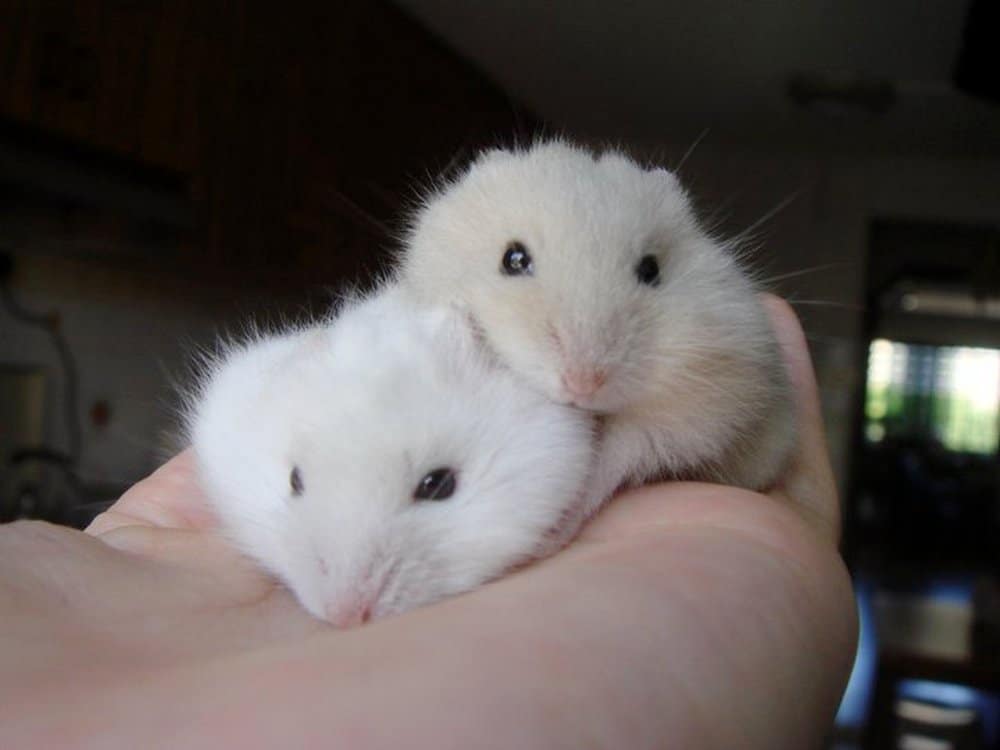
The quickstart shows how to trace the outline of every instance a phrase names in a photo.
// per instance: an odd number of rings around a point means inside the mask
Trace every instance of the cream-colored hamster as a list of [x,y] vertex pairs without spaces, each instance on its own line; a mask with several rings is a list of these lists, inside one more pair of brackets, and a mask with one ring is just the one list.
[[262,337],[230,349],[213,367],[191,406],[189,424],[201,481],[226,533],[240,549],[285,583],[309,612],[343,627],[408,609],[473,588],[530,559],[554,550],[550,537],[582,499],[593,456],[593,417],[549,400],[503,368],[483,349],[463,315],[446,307],[419,309],[390,288],[366,299],[346,304],[333,321],[319,327]]
[[598,154],[557,140],[519,151],[494,150],[482,154],[460,177],[429,195],[416,213],[400,260],[399,279],[420,300],[455,304],[466,311],[496,354],[531,385],[554,401],[605,415],[599,464],[587,513],[591,512],[619,486],[663,476],[707,479],[759,490],[775,482],[795,438],[789,387],[779,349],[754,284],[728,247],[701,228],[677,176],[665,169],[645,168],[616,150]]

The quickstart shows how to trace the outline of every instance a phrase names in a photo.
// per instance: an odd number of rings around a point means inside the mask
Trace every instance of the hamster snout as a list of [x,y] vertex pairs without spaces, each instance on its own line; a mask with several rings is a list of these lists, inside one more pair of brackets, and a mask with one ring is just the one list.
[[312,579],[303,578],[297,593],[304,606],[315,616],[339,627],[354,627],[367,623],[384,609],[384,595],[397,566],[391,563],[375,569],[371,566],[359,566],[348,560],[337,560],[330,550],[331,554],[318,554],[317,561],[320,574],[315,587],[306,587],[305,581]]
[[577,399],[585,400],[597,393],[607,380],[607,374],[604,370],[591,367],[576,368],[570,367],[562,371],[561,381],[568,394],[574,398],[574,403]]
[[371,620],[381,600],[391,571],[387,571],[376,580],[366,580],[359,586],[345,594],[326,598],[325,606],[319,616],[338,627],[355,627],[366,623]]
[[340,628],[351,628],[367,623],[371,618],[373,602],[367,600],[359,599],[340,603],[334,603],[327,606],[324,611],[323,619]]

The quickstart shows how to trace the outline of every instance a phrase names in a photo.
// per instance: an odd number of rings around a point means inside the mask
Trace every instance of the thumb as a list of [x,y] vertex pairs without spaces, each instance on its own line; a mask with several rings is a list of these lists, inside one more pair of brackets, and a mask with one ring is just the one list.
[[839,540],[841,527],[841,511],[834,477],[828,454],[816,379],[804,333],[795,312],[787,302],[775,296],[767,294],[762,296],[762,302],[770,317],[774,331],[780,345],[793,394],[798,434],[796,445],[783,478],[770,494],[789,501],[805,515],[807,520],[835,542]]

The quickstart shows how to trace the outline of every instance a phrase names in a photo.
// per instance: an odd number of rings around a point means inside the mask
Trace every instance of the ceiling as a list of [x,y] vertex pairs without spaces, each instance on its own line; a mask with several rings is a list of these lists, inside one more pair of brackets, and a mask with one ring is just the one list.
[[[775,147],[928,154],[946,156],[1000,156],[1000,105],[958,93],[950,82],[961,41],[968,0],[698,0],[624,0],[614,3],[595,0],[498,0],[484,3],[465,0],[397,0],[398,4],[499,83],[507,91],[553,125],[579,134],[652,143],[689,143],[707,128],[713,142]],[[860,111],[822,112],[797,106],[787,94],[789,77],[798,74],[843,75],[890,81],[896,92],[895,103],[883,115]]]

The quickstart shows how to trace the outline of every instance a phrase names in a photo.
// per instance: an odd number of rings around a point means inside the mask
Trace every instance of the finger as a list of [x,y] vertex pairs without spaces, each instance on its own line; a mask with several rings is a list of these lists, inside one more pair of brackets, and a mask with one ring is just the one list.
[[118,527],[139,525],[166,528],[197,529],[215,526],[216,522],[197,480],[195,458],[192,449],[187,449],[169,461],[125,492],[119,500],[106,511],[98,516],[86,529],[87,533],[99,536]]
[[793,393],[798,434],[796,446],[783,479],[771,494],[793,502],[819,530],[835,540],[839,540],[841,515],[836,486],[828,454],[816,379],[804,334],[795,312],[787,302],[774,295],[763,295],[762,301],[768,313],[781,348]]
[[225,570],[235,574],[245,574],[265,580],[264,576],[253,563],[222,538],[208,531],[187,529],[154,527],[143,525],[124,525],[102,532],[99,537],[108,545],[120,551],[140,556],[144,558],[200,570]]

